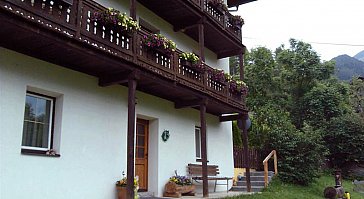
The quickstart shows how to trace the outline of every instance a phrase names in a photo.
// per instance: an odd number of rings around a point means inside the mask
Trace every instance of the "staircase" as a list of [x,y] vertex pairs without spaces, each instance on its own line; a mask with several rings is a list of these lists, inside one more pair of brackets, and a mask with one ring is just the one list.
[[[250,173],[251,185],[251,191],[254,192],[260,192],[264,187],[264,171],[255,171],[257,172],[252,172]],[[237,185],[232,187],[230,191],[234,191],[245,192],[247,191],[246,177],[245,175],[240,179],[242,180],[237,181]],[[268,183],[270,182],[272,177],[274,174],[274,172],[273,171],[269,171],[268,174]]]

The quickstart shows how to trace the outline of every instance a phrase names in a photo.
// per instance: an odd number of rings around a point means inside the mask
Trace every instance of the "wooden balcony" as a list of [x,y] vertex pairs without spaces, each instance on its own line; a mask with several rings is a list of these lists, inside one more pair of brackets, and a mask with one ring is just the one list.
[[1,26],[0,33],[0,46],[74,70],[94,76],[99,78],[101,86],[116,84],[127,85],[122,79],[128,74],[137,72],[140,76],[137,89],[144,92],[175,102],[176,107],[182,107],[190,102],[208,100],[207,112],[216,115],[247,112],[244,101],[241,97],[230,94],[226,85],[213,81],[207,72],[199,73],[181,65],[178,55],[180,51],[175,52],[170,57],[145,49],[142,44],[143,35],[147,33],[140,31],[129,38],[118,32],[99,26],[92,22],[91,17],[95,11],[105,9],[101,5],[91,0],[74,0],[72,5],[59,0],[0,0],[0,22]]
[[215,8],[210,4],[210,0],[137,0],[143,5],[154,12],[174,26],[174,31],[182,31],[198,42],[198,31],[197,24],[203,22],[205,26],[205,46],[218,55],[218,58],[222,58],[237,55],[243,51],[244,47],[242,43],[241,27],[234,27],[231,23],[232,15],[227,11]]

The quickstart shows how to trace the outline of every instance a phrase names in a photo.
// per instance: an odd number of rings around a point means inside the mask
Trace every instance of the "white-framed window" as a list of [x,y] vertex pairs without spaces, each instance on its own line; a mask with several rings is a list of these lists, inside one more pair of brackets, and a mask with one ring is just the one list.
[[31,151],[37,151],[45,154],[50,152],[53,148],[53,139],[54,119],[56,98],[52,97],[41,94],[27,91],[29,92],[26,93],[25,108],[23,125],[22,146],[22,150]]
[[197,160],[201,159],[201,128],[196,126],[195,129],[195,147],[196,159],[199,159]]

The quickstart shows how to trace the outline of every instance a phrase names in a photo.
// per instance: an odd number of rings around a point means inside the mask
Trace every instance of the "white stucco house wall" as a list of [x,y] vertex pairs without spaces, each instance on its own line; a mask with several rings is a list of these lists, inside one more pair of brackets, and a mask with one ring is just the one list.
[[[128,88],[119,84],[100,88],[98,78],[2,47],[0,47],[0,199],[26,198],[31,199],[116,199],[115,181],[122,179],[122,172],[127,170],[127,138]],[[176,109],[172,102],[137,90],[136,118],[148,121],[147,152],[148,161],[147,172],[147,194],[162,197],[165,183],[177,171],[179,175],[187,175],[187,167],[189,163],[199,164],[200,139],[198,130],[200,125],[200,112],[194,108]],[[218,116],[207,114],[207,154],[208,164],[219,166],[221,176],[234,177],[234,172],[232,128],[231,122],[220,122]],[[200,44],[182,32],[175,32],[169,23],[150,10],[138,3],[137,8],[137,19],[141,18],[160,30],[162,34],[176,42],[180,50],[198,52]],[[30,139],[25,133],[27,128],[45,128],[44,132],[51,132],[36,148],[26,141]],[[228,58],[218,59],[214,52],[205,47],[206,63],[229,72]],[[98,3],[106,7],[113,7],[129,14],[129,1],[115,1],[97,0]],[[26,104],[32,103],[33,112],[39,116],[44,112],[47,118],[45,122],[27,118],[30,114]],[[41,155],[27,152],[27,150],[44,150],[51,144],[55,155]],[[165,130],[169,131],[171,137],[165,142],[161,137]],[[217,186],[217,191],[226,191],[226,186]],[[202,192],[202,184],[197,184],[197,192]],[[211,180],[209,190],[213,192],[213,182]],[[228,186],[232,186],[231,180]]]

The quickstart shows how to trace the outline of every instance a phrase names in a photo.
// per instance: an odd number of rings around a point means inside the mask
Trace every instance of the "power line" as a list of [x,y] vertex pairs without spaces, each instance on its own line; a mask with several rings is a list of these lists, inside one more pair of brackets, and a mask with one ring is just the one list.
[[[361,47],[364,47],[364,44],[353,44],[343,43],[339,43],[323,42],[313,42],[302,40],[303,41],[306,43],[317,44],[324,45],[328,45],[343,46]],[[249,37],[242,37],[246,39],[259,40],[259,38]]]
[[338,43],[333,43],[319,42],[309,42],[307,43],[319,44],[326,45],[330,45],[345,46],[351,46],[364,47],[364,44],[352,44]]

